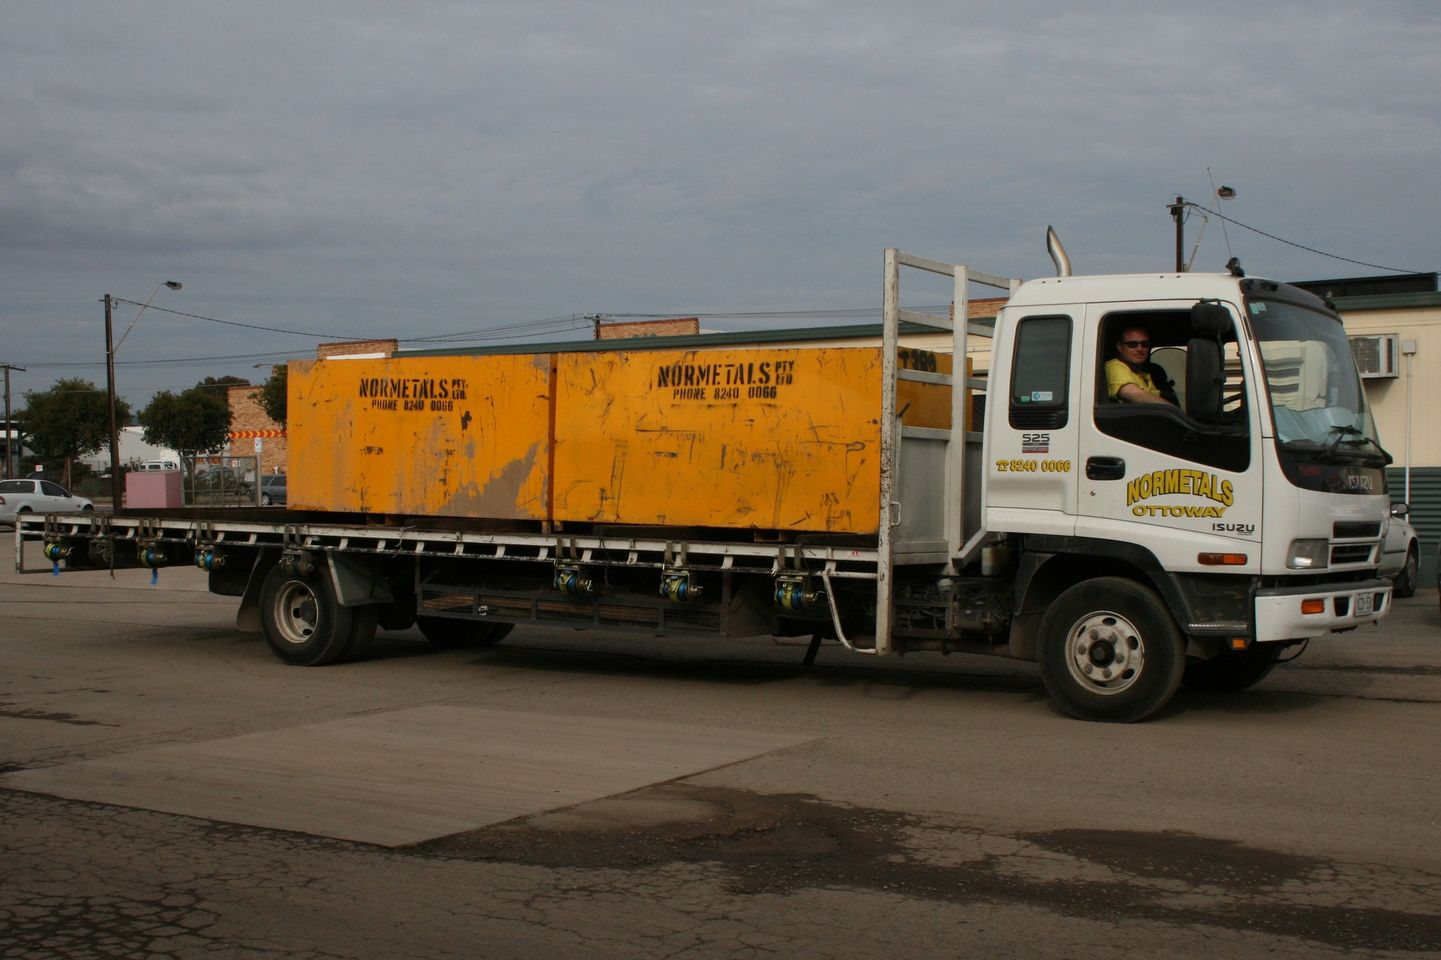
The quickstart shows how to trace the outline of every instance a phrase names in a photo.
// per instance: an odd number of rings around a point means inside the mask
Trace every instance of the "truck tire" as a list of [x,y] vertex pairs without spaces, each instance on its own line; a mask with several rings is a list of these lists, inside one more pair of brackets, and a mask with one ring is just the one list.
[[1254,646],[1243,652],[1226,652],[1208,660],[1192,662],[1185,667],[1182,683],[1189,689],[1200,691],[1223,692],[1236,692],[1251,687],[1266,677],[1276,665],[1283,644],[1269,643]]
[[513,624],[506,623],[488,623],[471,620],[443,617],[417,616],[415,622],[424,637],[434,646],[440,649],[460,649],[490,646],[510,634]]
[[380,609],[378,605],[367,605],[353,608],[353,624],[350,643],[343,657],[347,660],[360,660],[369,656],[378,627],[378,614]]
[[[349,654],[358,636],[365,634],[365,623],[369,623],[369,634],[373,636],[375,625],[375,607],[346,608],[339,603],[329,579],[322,569],[303,575],[276,565],[267,575],[261,589],[260,606],[263,633],[273,653],[285,663],[302,666],[318,666],[336,662]],[[369,643],[369,635],[364,635],[365,645]]]
[[1183,637],[1160,598],[1150,588],[1124,578],[1106,577],[1080,582],[1061,593],[1043,617],[1040,626],[1039,663],[1042,680],[1053,699],[1063,711],[1079,719],[1134,723],[1151,715],[1169,703],[1180,684],[1185,664]]
[[393,601],[378,606],[378,624],[380,629],[398,631],[406,630],[415,625],[417,613],[417,598],[407,583],[392,582],[391,586]]

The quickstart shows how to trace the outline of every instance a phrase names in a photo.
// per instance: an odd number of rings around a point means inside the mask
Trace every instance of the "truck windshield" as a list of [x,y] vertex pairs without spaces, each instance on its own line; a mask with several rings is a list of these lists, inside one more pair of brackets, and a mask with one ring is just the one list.
[[1392,460],[1380,444],[1342,324],[1332,315],[1281,300],[1250,298],[1246,305],[1264,369],[1278,445],[1293,463],[1348,464],[1366,467],[1383,467]]

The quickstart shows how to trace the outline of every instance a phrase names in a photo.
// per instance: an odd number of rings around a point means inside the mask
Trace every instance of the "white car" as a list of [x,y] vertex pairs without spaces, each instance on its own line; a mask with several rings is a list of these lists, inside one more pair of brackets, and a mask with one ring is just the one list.
[[0,481],[0,522],[13,524],[19,514],[32,512],[42,514],[92,511],[94,507],[90,500],[74,495],[58,484],[48,480],[38,479],[15,479]]
[[1391,516],[1383,546],[1383,554],[1379,573],[1382,577],[1392,579],[1394,597],[1408,598],[1414,595],[1417,585],[1419,558],[1419,546],[1417,533],[1408,520],[1409,506],[1404,503],[1394,503],[1391,509]]

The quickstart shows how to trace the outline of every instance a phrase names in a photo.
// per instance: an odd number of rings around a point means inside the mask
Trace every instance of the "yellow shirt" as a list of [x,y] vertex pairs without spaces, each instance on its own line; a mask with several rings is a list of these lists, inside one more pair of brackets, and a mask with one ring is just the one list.
[[1148,393],[1160,398],[1161,392],[1148,373],[1137,373],[1125,362],[1119,359],[1111,359],[1105,365],[1109,399],[1119,400],[1118,393],[1127,383],[1136,385]]

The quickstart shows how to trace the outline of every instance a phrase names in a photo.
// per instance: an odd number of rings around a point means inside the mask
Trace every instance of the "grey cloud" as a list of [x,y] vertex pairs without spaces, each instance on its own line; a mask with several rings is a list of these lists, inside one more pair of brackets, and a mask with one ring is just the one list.
[[[1433,270],[1438,256],[1432,171],[1441,129],[1433,104],[1441,26],[1427,4],[1179,4],[994,4],[765,2],[692,9],[668,3],[360,3],[97,6],[66,1],[12,7],[0,46],[0,237],[8,261],[3,301],[41,329],[94,330],[94,300],[107,289],[142,298],[160,275],[184,275],[186,310],[245,322],[374,334],[424,335],[590,311],[751,310],[876,304],[881,248],[893,244],[1022,276],[1049,271],[1040,236],[1054,221],[1080,270],[1152,269],[1170,262],[1169,197],[1208,198],[1207,167],[1241,192],[1225,212],[1284,237],[1374,262]],[[135,358],[311,349],[302,338],[261,338],[149,316],[126,347]],[[1288,278],[1366,272],[1211,223],[1197,263],[1214,268],[1235,251],[1256,271]],[[169,389],[230,369],[143,370]],[[35,358],[71,349],[35,342]]]

